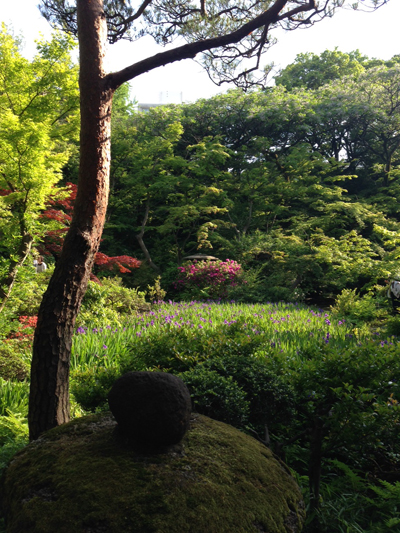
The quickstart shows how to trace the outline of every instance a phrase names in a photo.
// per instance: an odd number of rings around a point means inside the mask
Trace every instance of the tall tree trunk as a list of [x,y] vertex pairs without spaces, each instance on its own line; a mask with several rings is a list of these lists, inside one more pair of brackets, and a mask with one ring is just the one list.
[[73,329],[99,244],[104,225],[109,189],[111,107],[114,90],[107,82],[103,68],[103,61],[107,34],[102,0],[78,0],[78,34],[80,49],[80,106],[81,110],[80,163],[77,195],[72,222],[64,243],[62,252],[41,304],[38,316],[38,325],[34,339],[29,406],[29,419],[30,438],[35,439],[46,430],[69,421],[69,368]]
[[153,262],[149,252],[144,242],[143,238],[145,230],[146,225],[148,220],[150,206],[149,204],[149,200],[147,197],[145,212],[141,227],[141,231],[137,235],[136,233],[136,238],[144,255],[150,266],[156,273],[160,274],[160,268]]
[[384,172],[384,186],[387,187],[389,186],[390,176],[391,172],[392,154],[388,155],[386,160]]

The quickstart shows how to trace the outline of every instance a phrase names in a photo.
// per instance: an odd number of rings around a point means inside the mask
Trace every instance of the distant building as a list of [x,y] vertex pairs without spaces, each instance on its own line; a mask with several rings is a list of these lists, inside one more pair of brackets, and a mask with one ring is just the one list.
[[137,110],[140,112],[148,113],[151,108],[159,107],[167,104],[163,103],[138,103],[137,106]]
[[150,108],[158,107],[169,104],[181,104],[183,101],[183,93],[176,91],[161,91],[159,94],[159,102],[155,103],[138,103],[137,106],[138,111],[143,112],[148,112]]

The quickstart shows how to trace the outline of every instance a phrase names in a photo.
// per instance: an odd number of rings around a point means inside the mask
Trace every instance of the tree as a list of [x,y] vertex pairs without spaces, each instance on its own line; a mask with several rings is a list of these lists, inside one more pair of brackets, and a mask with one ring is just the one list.
[[70,37],[55,34],[50,42],[41,41],[37,43],[38,53],[31,62],[20,55],[18,42],[7,31],[3,24],[0,34],[0,209],[1,216],[0,225],[1,244],[0,249],[0,312],[4,307],[13,287],[19,269],[27,258],[33,243],[38,241],[44,235],[45,225],[40,214],[50,196],[57,193],[55,185],[61,178],[61,170],[68,158],[71,148],[68,142],[78,134],[78,101],[77,67],[72,64],[70,53],[74,45]]
[[[171,2],[163,0],[144,0],[137,9],[126,0],[42,0],[41,11],[49,21],[78,36],[80,56],[80,74],[79,78],[81,111],[80,160],[78,190],[73,219],[64,243],[63,250],[40,307],[34,343],[31,376],[29,415],[30,437],[35,439],[44,431],[69,420],[69,396],[68,391],[70,350],[74,324],[100,241],[105,218],[109,188],[111,107],[115,90],[125,82],[162,65],[203,54],[202,62],[212,78],[220,74],[218,83],[233,81],[246,87],[253,83],[253,75],[259,69],[262,54],[268,47],[270,30],[280,25],[290,29],[311,23],[316,19],[333,14],[338,3],[334,0],[326,0],[320,5],[314,0],[270,0],[215,2],[208,4],[203,0],[196,4]],[[178,35],[186,40],[185,44],[136,62],[117,72],[106,75],[103,65],[106,39],[112,43],[124,37],[138,38],[148,34],[161,44],[170,44]],[[255,64],[242,72],[238,72],[240,61],[244,57]],[[374,8],[388,0],[371,0],[365,3]]]
[[175,162],[174,147],[182,132],[182,128],[179,121],[179,114],[173,110],[157,109],[145,114],[137,114],[129,118],[113,130],[113,145],[112,150],[113,162],[111,172],[111,177],[113,185],[111,194],[109,216],[113,230],[137,241],[148,264],[156,273],[160,273],[160,268],[153,260],[152,256],[145,243],[145,231],[149,229],[154,214],[154,210],[160,202],[164,203],[169,196],[175,189],[178,179],[176,169],[182,166],[179,160]]
[[294,62],[285,67],[275,78],[276,84],[284,86],[288,91],[298,88],[302,88],[314,90],[334,80],[339,79],[345,76],[350,76],[357,78],[365,69],[364,64],[368,58],[361,55],[358,50],[348,53],[342,53],[336,47],[334,51],[325,50],[320,56],[312,53],[302,53],[297,55]]
[[365,138],[366,152],[372,152],[382,167],[383,181],[384,186],[387,187],[391,180],[391,172],[396,153],[399,162],[400,134],[400,65],[397,64],[391,68],[383,67],[379,67],[369,70],[362,80],[360,91],[363,96],[364,105],[370,107],[374,112],[369,124],[369,135]]
[[[212,247],[209,237],[221,220],[221,215],[225,213],[224,197],[218,186],[226,173],[225,169],[228,153],[218,140],[210,137],[203,137],[199,143],[178,148],[183,129],[181,122],[182,109],[173,106],[163,107],[129,117],[122,128],[113,134],[111,177],[113,184],[105,232],[107,240],[115,242],[121,236],[125,245],[136,248],[136,240],[150,268],[159,273],[168,261],[159,262],[156,257],[167,250],[173,251],[179,265],[183,257],[198,250]],[[144,243],[150,234],[153,250]],[[156,256],[152,253],[156,248]]]

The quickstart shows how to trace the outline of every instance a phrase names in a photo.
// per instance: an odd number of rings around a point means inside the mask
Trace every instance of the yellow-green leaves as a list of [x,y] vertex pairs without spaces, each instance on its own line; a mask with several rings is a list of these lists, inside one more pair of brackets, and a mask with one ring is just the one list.
[[0,222],[2,268],[16,274],[15,265],[24,261],[19,250],[20,244],[28,234],[33,242],[40,239],[44,229],[40,214],[62,176],[61,172],[73,148],[72,141],[77,140],[79,120],[79,97],[76,68],[71,61],[70,54],[73,44],[70,38],[55,34],[49,43],[42,40],[37,42],[38,52],[31,62],[21,55],[17,42],[2,25],[0,32]]

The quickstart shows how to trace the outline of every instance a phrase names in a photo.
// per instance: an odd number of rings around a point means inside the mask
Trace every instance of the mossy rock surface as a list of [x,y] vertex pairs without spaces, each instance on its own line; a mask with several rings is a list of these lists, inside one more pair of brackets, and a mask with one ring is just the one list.
[[1,486],[3,512],[6,516],[7,533],[269,533],[292,533],[301,531],[304,518],[304,510],[299,489],[287,469],[260,443],[230,426],[199,415],[192,416],[190,429],[180,444],[159,455],[140,455],[114,437],[116,424],[110,413],[82,418],[50,431],[16,455],[3,475]]

